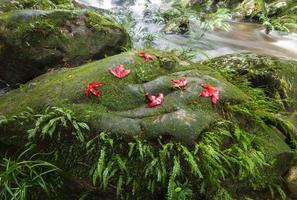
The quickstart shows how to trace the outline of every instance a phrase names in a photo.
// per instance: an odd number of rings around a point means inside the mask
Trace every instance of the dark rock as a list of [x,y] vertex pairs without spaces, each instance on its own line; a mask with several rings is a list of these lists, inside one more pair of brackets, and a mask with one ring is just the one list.
[[52,68],[76,66],[91,59],[98,59],[121,51],[123,46],[129,44],[129,37],[122,27],[113,22],[108,18],[93,11],[84,10],[80,11],[54,10],[50,11],[32,10],[25,10],[21,11],[15,11],[8,13],[3,13],[0,17],[0,79],[10,83],[23,83],[43,73]]

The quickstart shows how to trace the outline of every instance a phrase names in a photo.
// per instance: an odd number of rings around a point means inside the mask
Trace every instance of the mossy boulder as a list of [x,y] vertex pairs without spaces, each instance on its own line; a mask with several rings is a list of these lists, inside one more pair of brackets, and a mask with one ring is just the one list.
[[265,55],[259,55],[251,53],[244,53],[242,54],[234,54],[218,57],[206,62],[206,64],[214,68],[216,68],[224,72],[229,73],[230,77],[237,80],[246,78],[251,84],[250,85],[255,88],[259,88],[263,90],[267,96],[278,101],[283,111],[294,112],[297,108],[297,62],[292,60],[282,59],[276,57]]
[[[175,57],[169,57],[157,55],[160,58],[155,58],[153,62],[145,63],[132,52],[123,54],[109,58],[77,68],[69,70],[64,69],[57,72],[52,72],[37,78],[17,90],[15,90],[1,97],[0,106],[0,114],[7,116],[11,116],[21,112],[25,107],[30,107],[37,111],[43,109],[47,106],[60,106],[67,107],[80,114],[83,119],[90,123],[91,127],[99,131],[108,131],[116,133],[134,135],[139,134],[147,137],[154,136],[167,135],[188,143],[195,141],[199,136],[200,132],[216,120],[221,117],[218,109],[211,105],[210,99],[206,98],[197,98],[202,89],[201,84],[206,82],[216,86],[221,90],[221,102],[242,102],[249,98],[243,92],[228,82],[218,73],[206,67],[200,66],[197,68],[193,65],[179,65]],[[102,81],[105,85],[100,89],[102,93],[99,99],[93,96],[85,97],[84,90],[88,83],[93,81]],[[150,91],[154,96],[159,92],[163,92],[165,96],[165,101],[161,106],[153,108],[147,108],[145,94]],[[128,77],[120,80],[113,76],[109,71],[113,67],[120,63],[124,64],[127,68],[133,71]],[[185,90],[176,90],[172,89],[171,80],[187,76],[189,84]],[[174,60],[175,66],[168,69],[168,60]],[[143,74],[147,77],[144,82],[139,79]],[[14,102],[17,97],[22,97],[22,102]]]
[[[265,124],[265,120],[240,113],[229,108],[233,107],[247,109],[245,105],[253,101],[251,97],[239,88],[228,81],[216,70],[201,64],[192,64],[188,61],[182,61],[173,55],[160,52],[152,52],[155,59],[151,62],[145,63],[142,58],[138,57],[135,52],[128,52],[92,63],[73,69],[64,69],[48,73],[35,79],[18,89],[10,92],[0,98],[0,114],[11,117],[23,111],[25,107],[30,107],[37,111],[41,111],[48,106],[66,107],[79,114],[81,119],[89,124],[93,130],[113,132],[122,135],[140,135],[146,138],[165,136],[189,144],[197,140],[205,129],[209,128],[213,122],[224,119],[228,116],[233,116],[234,120],[242,124],[242,128],[271,140],[274,145],[268,148],[276,148],[274,152],[282,151],[289,152],[289,147],[285,142],[286,138],[280,133],[284,130],[273,131],[278,128],[269,124]],[[220,89],[220,103],[215,107],[211,105],[210,99],[199,97],[199,94],[202,90],[201,83],[208,83]],[[0,140],[18,144],[26,141],[26,135],[19,136],[17,129],[24,127],[14,127],[12,131],[2,132]],[[93,81],[102,81],[105,85],[100,89],[102,93],[98,99],[94,96],[86,97],[84,91],[88,83]],[[148,91],[155,95],[159,92],[164,92],[165,100],[162,105],[152,108],[146,108],[147,99],[145,95]],[[120,63],[132,71],[130,75],[120,80],[112,75],[109,70]],[[172,88],[171,80],[180,78],[187,77],[189,85],[183,90],[176,90]],[[171,68],[164,67],[164,60],[171,60],[175,65]],[[257,106],[253,108],[248,108],[251,113],[256,112]],[[145,75],[147,77],[144,82],[139,78]],[[8,138],[21,137],[16,141]],[[261,121],[258,124],[257,119]]]
[[19,10],[0,14],[0,35],[1,39],[0,44],[0,79],[10,83],[23,83],[45,72],[50,69],[61,66],[76,66],[91,59],[96,59],[122,51],[122,47],[129,45],[129,37],[122,27],[114,22],[110,19],[94,11],[82,10],[53,10],[49,11],[39,10]]

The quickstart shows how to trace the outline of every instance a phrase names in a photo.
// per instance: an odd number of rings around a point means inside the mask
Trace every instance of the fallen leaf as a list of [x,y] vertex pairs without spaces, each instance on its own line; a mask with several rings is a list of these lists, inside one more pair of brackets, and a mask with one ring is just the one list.
[[140,52],[139,51],[138,56],[143,57],[145,62],[147,62],[154,59],[153,58],[150,54],[148,54],[144,53],[146,52]]
[[100,91],[97,89],[105,84],[101,83],[103,82],[98,82],[94,81],[94,82],[89,83],[85,90],[85,94],[88,96],[92,93],[93,95],[98,96],[100,95]]
[[180,78],[182,79],[172,80],[172,86],[173,88],[177,88],[181,89],[184,88],[187,84],[187,79],[185,78]]
[[129,69],[125,69],[123,65],[121,64],[120,64],[114,68],[110,70],[111,73],[118,78],[121,78],[119,79],[126,77],[130,72],[130,70]]
[[158,95],[157,96],[153,96],[151,93],[147,93],[146,96],[151,102],[147,104],[147,107],[150,108],[157,106],[162,104],[164,100],[164,96],[163,93],[158,93]]
[[199,96],[204,97],[211,97],[211,101],[212,105],[216,105],[219,99],[219,90],[212,86],[206,83],[201,85],[204,89],[199,95]]

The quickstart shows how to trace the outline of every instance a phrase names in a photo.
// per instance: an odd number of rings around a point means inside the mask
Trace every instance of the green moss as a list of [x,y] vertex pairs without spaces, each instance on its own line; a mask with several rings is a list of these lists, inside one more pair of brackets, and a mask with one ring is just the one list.
[[101,15],[94,11],[88,11],[86,17],[87,15],[86,21],[87,25],[91,28],[92,28],[97,31],[101,31],[103,30],[102,27],[109,27],[113,29],[117,29],[121,30],[122,29],[120,25],[116,24],[110,19]]
[[11,10],[30,9],[50,10],[53,9],[73,9],[75,8],[73,0],[16,0],[12,1],[8,0],[0,0],[0,11],[4,12],[13,11]]

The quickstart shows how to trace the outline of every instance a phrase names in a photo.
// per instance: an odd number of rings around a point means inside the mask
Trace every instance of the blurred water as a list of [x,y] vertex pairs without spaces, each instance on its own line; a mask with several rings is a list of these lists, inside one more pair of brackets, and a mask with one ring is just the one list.
[[[164,24],[158,24],[151,22],[145,14],[146,7],[148,6],[152,9],[165,9],[170,7],[170,0],[78,0],[79,2],[96,7],[116,11],[121,9],[123,10],[132,12],[132,16],[136,23],[134,29],[139,31],[139,33],[135,32],[130,36],[134,39],[134,48],[142,48],[144,44],[143,38],[139,38],[139,35],[145,32],[153,37],[153,46],[162,49],[189,49],[203,51],[210,57],[214,57],[237,52],[248,52],[246,51],[261,53],[294,59],[297,60],[297,34],[283,34],[276,32],[272,32],[269,35],[265,34],[264,28],[259,25],[246,23],[230,22],[231,26],[231,30],[228,32],[216,30],[204,33],[204,37],[200,38],[203,32],[197,24],[191,22],[191,33],[187,35],[174,34],[166,35],[161,31]],[[197,53],[195,60],[206,58],[204,55]]]

